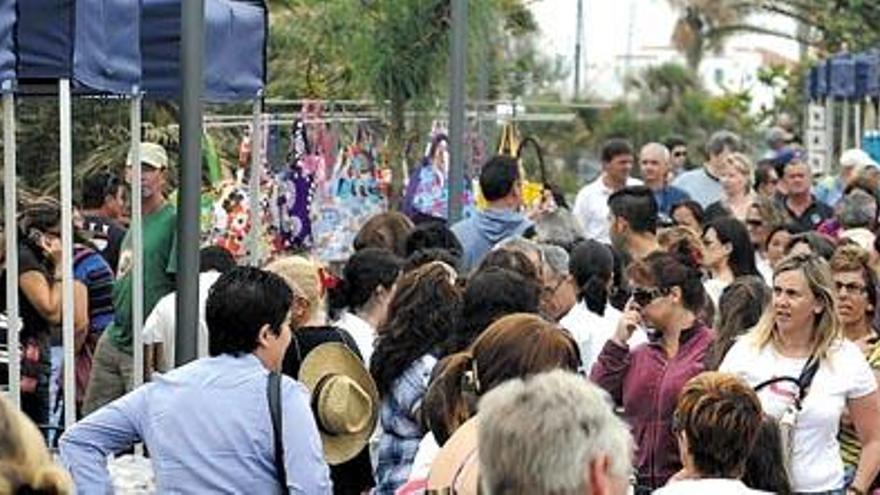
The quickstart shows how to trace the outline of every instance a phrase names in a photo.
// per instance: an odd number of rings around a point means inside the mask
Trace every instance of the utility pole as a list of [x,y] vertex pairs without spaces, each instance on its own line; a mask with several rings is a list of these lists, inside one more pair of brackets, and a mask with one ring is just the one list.
[[448,204],[448,218],[450,225],[462,217],[462,199],[464,176],[464,143],[465,113],[467,58],[468,13],[468,0],[452,0],[451,58],[450,71],[449,141],[450,161],[447,184],[449,189]]
[[582,61],[581,54],[583,38],[583,0],[577,0],[576,29],[576,37],[574,63],[574,101],[579,99],[581,84],[581,59]]
[[624,89],[624,93],[627,97],[629,94],[629,86],[628,82],[631,75],[631,60],[633,56],[632,49],[635,26],[635,0],[631,0],[629,4],[629,13],[628,24],[627,41],[624,68],[624,78],[623,83]]

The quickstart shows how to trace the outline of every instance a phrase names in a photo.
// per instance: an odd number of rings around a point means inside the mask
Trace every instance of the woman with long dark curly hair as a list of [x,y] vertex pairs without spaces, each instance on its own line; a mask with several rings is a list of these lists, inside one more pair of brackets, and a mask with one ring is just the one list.
[[382,400],[380,415],[381,428],[376,465],[377,494],[391,494],[407,480],[418,445],[425,431],[420,419],[420,408],[433,368],[442,356],[441,351],[450,333],[458,324],[461,302],[461,291],[456,285],[456,270],[443,262],[432,262],[402,276],[389,307],[389,317],[378,331],[378,338],[370,367]]

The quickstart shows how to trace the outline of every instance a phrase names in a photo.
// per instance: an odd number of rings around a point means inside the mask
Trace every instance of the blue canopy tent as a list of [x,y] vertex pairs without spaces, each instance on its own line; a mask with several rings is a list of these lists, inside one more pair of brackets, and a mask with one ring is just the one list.
[[[262,1],[205,0],[205,48],[203,100],[214,102],[250,101],[262,94],[266,77],[265,53],[266,49],[268,20],[266,8]],[[143,57],[143,88],[146,99],[178,99],[180,92],[180,31],[181,0],[143,0],[141,46]]]
[[[64,269],[63,301],[72,301],[72,213],[72,178],[70,120],[70,90],[87,93],[132,95],[131,136],[135,163],[139,162],[141,90],[151,98],[176,99],[180,97],[181,0],[21,0],[0,2],[0,88],[15,87],[17,92],[43,92],[47,83],[57,82],[61,120],[62,240],[67,252]],[[263,0],[205,0],[206,29],[204,95],[209,102],[255,100],[255,115],[259,112],[266,74],[265,61],[268,14]],[[143,320],[141,216],[140,188],[132,188],[132,227],[134,254],[133,326],[135,383],[142,381],[143,365],[140,327]],[[65,377],[65,397],[73,401],[72,304],[64,304],[64,315]],[[5,140],[6,205],[7,225],[14,225],[14,186],[14,138]],[[14,96],[4,96],[4,137],[14,136]],[[7,282],[12,284],[6,297],[15,298],[17,271],[8,273]],[[7,253],[15,253],[14,236],[7,236]],[[17,387],[19,378],[17,369],[10,369],[10,381]],[[65,425],[72,423],[74,407],[66,408]],[[182,244],[180,250],[197,253],[198,245]],[[140,167],[133,167],[133,183],[140,183]],[[9,307],[14,317],[18,312],[14,299]],[[179,282],[190,274],[179,273]],[[254,156],[253,165],[258,166],[258,157]],[[17,364],[18,355],[10,358]]]
[[[126,0],[22,0],[2,2],[13,11],[12,26],[16,84],[16,93],[43,93],[48,85],[57,84],[60,126],[59,132],[62,221],[62,242],[65,253],[62,265],[62,330],[65,365],[64,369],[65,427],[75,422],[73,303],[73,243],[72,196],[73,182],[71,135],[71,85],[79,92],[135,95],[140,82],[139,3]],[[6,154],[7,188],[15,182],[14,151]],[[4,103],[5,126],[14,125],[14,101],[11,94]],[[15,206],[15,191],[5,196],[7,213]],[[17,390],[19,377],[17,372],[10,372],[10,390]],[[17,270],[7,270],[7,281],[17,282]],[[16,320],[18,309],[15,304],[9,304],[11,320]],[[14,236],[7,236],[7,253],[15,247]],[[12,350],[11,361],[18,362],[17,347]],[[6,225],[8,233],[15,230],[14,220]],[[9,25],[9,18],[4,15],[3,26]],[[6,141],[7,147],[14,142],[14,137]],[[15,294],[17,290],[8,290],[6,295]],[[139,215],[133,215],[133,220],[138,221]]]

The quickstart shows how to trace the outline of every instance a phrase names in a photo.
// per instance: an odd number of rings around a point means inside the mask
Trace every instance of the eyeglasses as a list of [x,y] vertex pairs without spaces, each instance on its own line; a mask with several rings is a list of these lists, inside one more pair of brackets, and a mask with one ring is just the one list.
[[746,223],[747,227],[752,227],[756,228],[760,227],[764,225],[763,221],[759,219],[746,219],[745,223]]
[[552,298],[566,280],[564,277],[558,280],[554,285],[550,286],[546,286],[542,287],[541,292],[541,296],[544,298]]
[[631,299],[640,306],[644,307],[652,303],[656,299],[667,294],[669,289],[655,288],[634,288],[631,292]]
[[844,283],[835,281],[835,286],[838,293],[845,292],[849,294],[861,294],[865,293],[866,289],[864,285],[854,282],[850,283]]
[[687,155],[687,151],[677,151],[672,153],[673,157],[679,158],[680,157],[686,157]]

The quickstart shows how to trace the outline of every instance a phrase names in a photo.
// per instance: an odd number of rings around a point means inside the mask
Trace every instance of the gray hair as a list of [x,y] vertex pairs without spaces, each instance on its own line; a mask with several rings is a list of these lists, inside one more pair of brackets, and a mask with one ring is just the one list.
[[509,249],[516,250],[528,255],[533,253],[536,257],[541,258],[543,253],[538,243],[520,236],[513,236],[499,241],[493,248],[493,250],[504,249]]
[[867,193],[860,190],[854,190],[843,198],[841,203],[841,207],[838,217],[842,227],[846,229],[861,228],[872,228],[877,215],[877,200]]
[[714,133],[710,138],[707,144],[707,151],[710,156],[716,156],[720,154],[726,149],[732,152],[743,152],[743,147],[742,142],[739,136],[731,131],[723,130]]
[[567,251],[561,247],[555,245],[545,244],[539,244],[544,262],[544,264],[554,276],[560,277],[569,275],[569,263],[570,257]]
[[478,435],[481,487],[484,493],[491,495],[526,493],[538,495],[575,495],[589,492],[589,479],[585,475],[585,467],[605,455],[610,462],[610,475],[626,481],[632,470],[633,441],[626,424],[614,414],[606,393],[580,376],[559,369],[527,378],[510,380],[487,393],[478,404],[480,421]]
[[664,163],[669,164],[671,157],[671,153],[669,149],[663,144],[655,142],[650,142],[644,145],[643,145],[640,151],[640,156],[650,150],[656,150],[661,153],[661,157]]
[[562,246],[572,246],[579,240],[583,239],[582,228],[570,211],[563,208],[558,208],[553,212],[542,216],[535,224],[536,239],[541,242]]

